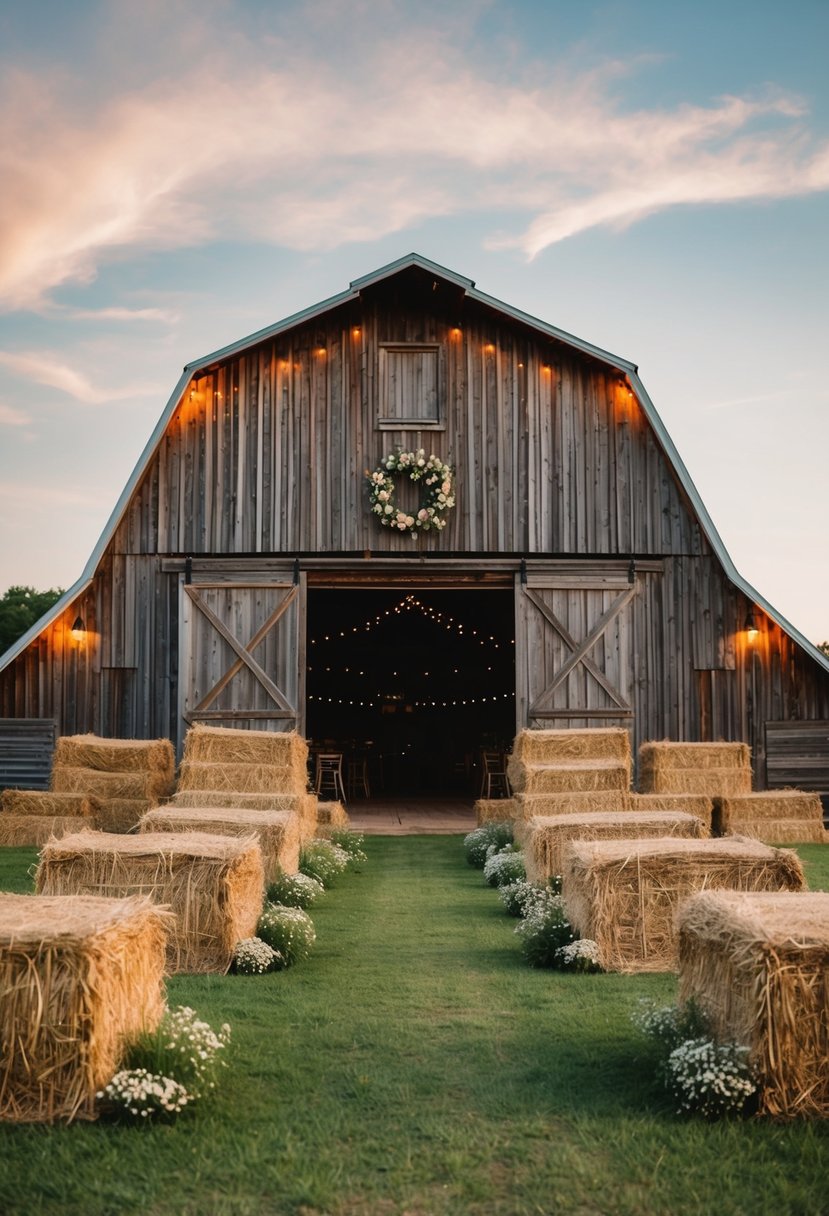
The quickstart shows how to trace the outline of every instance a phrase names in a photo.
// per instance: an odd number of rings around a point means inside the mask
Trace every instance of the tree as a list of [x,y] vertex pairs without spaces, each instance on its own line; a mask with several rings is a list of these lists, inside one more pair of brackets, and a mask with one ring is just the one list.
[[0,599],[0,654],[4,653],[21,636],[63,595],[62,589],[52,589],[45,591],[37,591],[31,586],[12,586]]
[[817,648],[825,655],[829,658],[829,640],[825,640],[817,644]]

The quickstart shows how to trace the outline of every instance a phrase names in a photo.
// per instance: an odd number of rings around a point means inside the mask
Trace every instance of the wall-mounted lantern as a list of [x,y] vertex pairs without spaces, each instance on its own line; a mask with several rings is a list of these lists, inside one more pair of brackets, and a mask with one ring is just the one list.
[[759,634],[759,630],[754,612],[753,607],[749,607],[744,626],[748,643],[753,644],[756,640]]
[[79,644],[85,641],[87,636],[87,632],[85,624],[81,616],[78,614],[71,628],[70,633],[73,640]]

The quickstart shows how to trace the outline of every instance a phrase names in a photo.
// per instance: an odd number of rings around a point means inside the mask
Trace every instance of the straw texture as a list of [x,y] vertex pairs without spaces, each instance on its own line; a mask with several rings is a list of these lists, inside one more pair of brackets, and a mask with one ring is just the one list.
[[234,837],[197,832],[175,833],[162,832],[122,836],[107,833],[83,832],[48,843],[43,849],[36,876],[36,888],[40,894],[91,894],[117,897],[140,893],[150,895],[154,902],[170,906],[176,916],[168,947],[168,969],[172,972],[225,972],[230,964],[236,941],[253,935],[262,906],[263,868],[261,851],[255,836]]
[[141,820],[139,828],[141,833],[156,832],[204,832],[232,836],[248,836],[254,833],[261,848],[265,883],[273,881],[279,872],[297,873],[299,864],[300,836],[299,821],[292,812],[245,810],[233,808],[222,809],[213,807],[193,808],[181,808],[171,804],[148,811]]
[[169,782],[174,778],[175,758],[172,744],[169,739],[145,740],[110,739],[89,734],[74,736],[62,736],[57,740],[52,767],[87,768],[107,772],[130,771],[156,771],[165,774]]
[[166,773],[159,770],[103,771],[86,768],[65,766],[52,769],[51,790],[56,793],[77,793],[104,798],[146,799],[155,806],[160,799],[173,794],[174,782]]
[[0,845],[5,847],[42,845],[53,836],[60,836],[78,831],[79,827],[89,822],[78,816],[18,815],[2,812],[0,816]]
[[[0,810],[16,816],[89,817],[92,812],[85,794],[56,794],[45,791],[5,789],[0,796]],[[76,827],[83,826],[79,822]]]
[[96,830],[113,833],[128,833],[136,830],[141,818],[151,806],[149,799],[115,798],[103,798],[92,794],[88,799],[91,810],[92,824]]
[[823,808],[818,794],[793,790],[778,790],[715,799],[714,812],[715,828],[722,833],[735,833],[774,843],[804,842],[827,843],[829,838],[823,827]]
[[680,811],[697,816],[705,825],[707,835],[711,832],[714,806],[713,799],[707,795],[679,794],[631,793],[630,798],[630,808],[635,811]]
[[527,764],[593,759],[613,760],[630,768],[631,756],[629,732],[622,728],[587,728],[568,730],[522,730],[515,738],[512,753],[513,757]]
[[156,1027],[164,1010],[163,982],[166,933],[172,917],[145,897],[118,899],[65,896],[54,897],[0,894],[0,1015],[3,1049],[0,1059],[0,1120],[48,1122],[95,1118],[95,1092],[117,1072],[124,1039]]
[[623,791],[598,791],[534,795],[514,794],[513,799],[513,819],[530,819],[538,816],[577,813],[585,814],[599,812],[622,812],[630,810],[630,794]]
[[516,812],[514,800],[510,799],[480,799],[475,802],[474,807],[476,822],[478,826],[494,822],[507,822],[515,818]]
[[308,752],[307,742],[295,732],[272,732],[213,727],[196,724],[187,731],[183,758],[185,762],[240,764],[286,768],[291,770],[292,777],[289,789],[297,792],[306,788]]
[[317,822],[319,830],[328,829],[348,829],[350,822],[348,814],[341,802],[337,801],[317,803]]
[[564,896],[569,916],[580,935],[597,941],[602,965],[607,971],[660,971],[677,969],[676,913],[683,898],[702,889],[763,890],[801,890],[804,885],[803,867],[792,850],[774,849],[759,842],[737,837],[714,840],[664,838],[636,840],[572,841],[564,846],[562,871]]
[[659,741],[642,743],[639,752],[639,782],[642,793],[680,793],[705,795],[711,797],[751,792],[750,748],[744,743],[695,743]]
[[703,838],[708,835],[701,820],[695,816],[676,811],[654,812],[626,812],[617,813],[568,814],[550,817],[538,817],[522,824],[520,833],[528,881],[545,883],[553,875],[562,874],[564,844],[572,840],[629,839],[671,837]]
[[683,1002],[693,998],[709,1015],[717,1039],[735,1041],[748,1048],[760,1082],[760,1113],[778,1117],[829,1116],[829,893],[780,893],[748,894],[719,891],[696,894],[685,901],[679,912],[680,997]]

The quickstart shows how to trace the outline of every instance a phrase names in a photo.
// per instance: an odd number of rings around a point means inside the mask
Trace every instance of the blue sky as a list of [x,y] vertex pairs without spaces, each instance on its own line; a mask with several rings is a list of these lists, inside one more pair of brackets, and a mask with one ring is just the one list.
[[827,0],[652,2],[353,1],[159,0],[94,3],[34,0],[0,7],[0,589],[16,583],[67,587],[79,576],[185,363],[345,288],[350,281],[412,250],[475,280],[480,289],[634,362],[740,572],[809,638],[829,638],[829,483],[829,392],[824,366],[829,324],[829,85],[825,68],[829,23]]

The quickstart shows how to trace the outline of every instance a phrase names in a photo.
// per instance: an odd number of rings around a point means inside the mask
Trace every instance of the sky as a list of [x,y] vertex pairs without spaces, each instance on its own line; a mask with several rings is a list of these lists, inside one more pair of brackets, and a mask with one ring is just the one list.
[[0,2],[0,586],[69,587],[81,574],[185,364],[347,288],[350,282],[413,250],[474,281],[480,290],[634,363],[739,572],[811,642],[829,638],[829,381],[824,367],[829,329],[829,3],[825,0],[546,0],[284,0],[29,0]]

